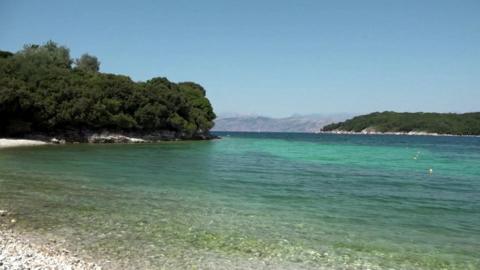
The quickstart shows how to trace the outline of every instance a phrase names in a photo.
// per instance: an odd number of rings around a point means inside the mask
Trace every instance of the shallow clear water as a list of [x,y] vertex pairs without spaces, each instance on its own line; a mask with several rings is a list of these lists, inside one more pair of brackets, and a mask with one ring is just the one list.
[[378,136],[245,133],[222,133],[223,139],[213,141],[126,145],[74,145],[0,149],[0,209],[6,208],[17,216],[17,230],[64,239],[75,252],[100,260],[105,266],[129,268],[243,269],[247,268],[294,269],[469,269],[480,269],[480,138],[463,137]]

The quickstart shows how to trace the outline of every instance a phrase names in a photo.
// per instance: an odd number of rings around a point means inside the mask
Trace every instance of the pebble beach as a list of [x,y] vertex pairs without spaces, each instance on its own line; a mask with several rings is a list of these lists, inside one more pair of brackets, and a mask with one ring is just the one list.
[[75,269],[98,270],[102,268],[94,263],[84,261],[68,250],[59,248],[54,241],[41,243],[27,237],[16,232],[14,229],[3,226],[0,230],[0,270],[13,270],[36,269]]

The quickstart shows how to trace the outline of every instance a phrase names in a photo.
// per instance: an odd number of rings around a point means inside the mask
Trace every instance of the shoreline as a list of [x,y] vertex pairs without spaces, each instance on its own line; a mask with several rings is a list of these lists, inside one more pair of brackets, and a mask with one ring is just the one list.
[[423,132],[418,132],[414,131],[406,132],[388,132],[366,131],[361,131],[359,132],[353,131],[337,130],[334,130],[330,131],[321,131],[315,134],[323,134],[346,135],[382,135],[405,136],[423,136],[446,137],[480,137],[480,135],[470,135],[450,134],[435,133]]
[[129,134],[105,132],[93,133],[87,135],[75,137],[67,137],[64,135],[54,136],[50,136],[42,134],[36,134],[26,135],[21,138],[0,138],[0,149],[7,148],[29,146],[51,145],[62,144],[78,144],[82,143],[89,144],[127,144],[150,143],[170,141],[185,141],[208,140],[219,139],[220,137],[210,134],[202,134],[189,137],[183,136],[177,136],[177,134],[171,133],[159,133],[142,135],[136,134]]

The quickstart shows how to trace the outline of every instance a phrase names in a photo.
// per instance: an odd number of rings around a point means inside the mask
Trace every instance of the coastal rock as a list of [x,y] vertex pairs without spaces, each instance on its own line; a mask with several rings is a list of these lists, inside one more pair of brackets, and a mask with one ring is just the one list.
[[49,143],[54,144],[77,143],[140,143],[164,141],[183,140],[209,140],[219,138],[206,131],[201,131],[194,134],[190,134],[169,130],[162,130],[147,132],[138,132],[134,131],[128,132],[121,132],[123,131],[114,132],[106,130],[102,131],[80,130],[71,130],[53,134],[36,133],[23,136],[30,140],[4,139],[0,139],[0,147],[10,145],[15,146],[24,144],[25,141],[33,143],[44,144]]
[[360,133],[365,134],[373,134],[377,133],[376,129],[372,127],[367,128],[363,129]]
[[66,143],[65,139],[58,139],[54,137],[55,138],[50,139],[50,142],[54,144],[64,144]]
[[120,134],[116,134],[103,133],[99,134],[93,134],[87,138],[89,143],[140,143],[147,142],[143,139],[130,137]]

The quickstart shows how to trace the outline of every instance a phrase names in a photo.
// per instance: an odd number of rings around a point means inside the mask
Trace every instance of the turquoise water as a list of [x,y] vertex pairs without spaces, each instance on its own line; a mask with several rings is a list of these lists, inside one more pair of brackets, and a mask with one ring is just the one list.
[[16,229],[40,237],[60,239],[73,252],[99,261],[108,268],[181,269],[460,269],[480,269],[480,138],[466,137],[375,136],[295,134],[221,133],[223,140],[130,145],[74,145],[0,149],[0,209],[7,208],[17,218]]

